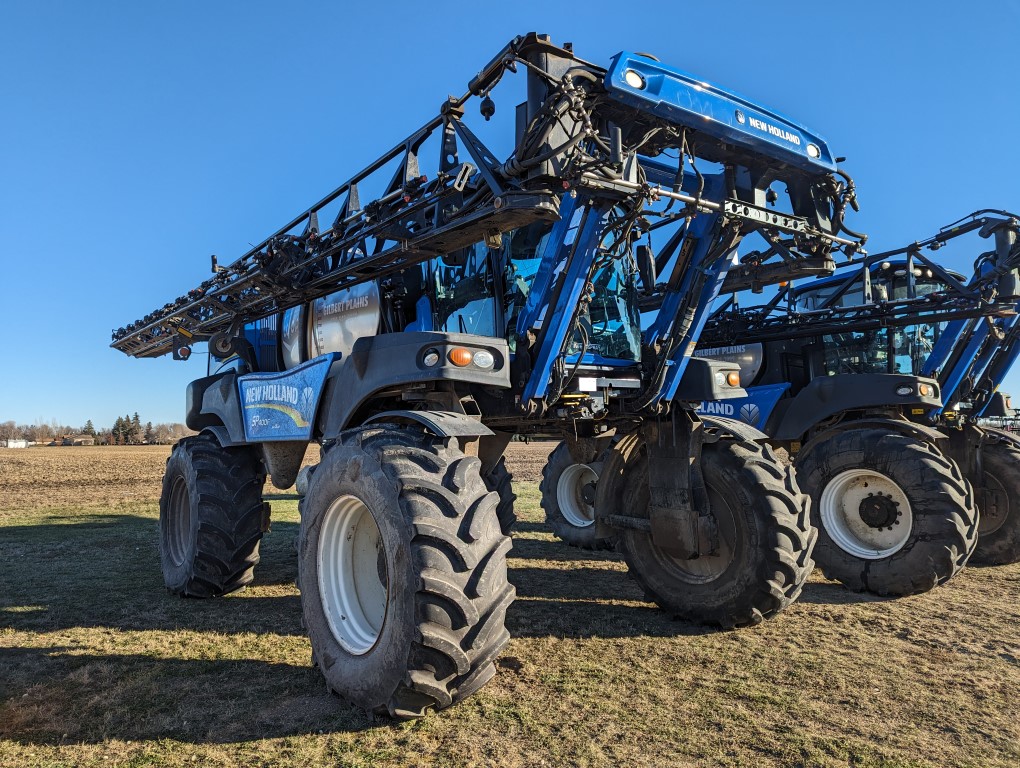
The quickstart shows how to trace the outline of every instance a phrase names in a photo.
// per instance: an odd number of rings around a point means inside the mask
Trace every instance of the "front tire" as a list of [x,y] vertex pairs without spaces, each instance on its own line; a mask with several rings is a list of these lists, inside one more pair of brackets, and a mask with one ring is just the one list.
[[597,457],[596,443],[592,440],[572,441],[563,441],[552,451],[543,469],[543,476],[540,486],[541,504],[546,516],[546,521],[556,537],[571,546],[592,550],[610,548],[611,541],[597,537],[594,505],[595,489],[598,479],[598,467],[593,465]]
[[463,455],[454,441],[404,429],[371,427],[346,431],[327,452],[312,478],[302,509],[299,566],[303,614],[314,657],[330,689],[368,711],[403,719],[422,717],[430,709],[443,709],[476,691],[495,674],[494,661],[509,640],[504,616],[516,593],[507,580],[506,554],[512,542],[501,532],[497,515],[498,496],[488,491],[481,477],[479,459]]
[[260,540],[269,523],[269,504],[262,501],[262,491],[266,476],[258,455],[251,448],[222,448],[212,435],[202,434],[182,439],[175,445],[167,462],[160,501],[160,559],[166,586],[173,594],[204,598],[226,594],[251,583],[259,556]]
[[981,447],[982,477],[975,483],[981,515],[978,531],[978,542],[970,563],[984,565],[1002,565],[1020,562],[1020,445],[1010,439],[1003,439],[998,442],[987,442]]
[[908,436],[874,429],[854,429],[826,434],[809,443],[797,458],[796,467],[801,485],[812,498],[812,519],[820,534],[814,557],[827,577],[841,582],[852,591],[866,591],[885,596],[903,596],[925,592],[949,580],[964,567],[976,544],[978,516],[970,484],[964,479],[957,465],[929,444]]
[[[661,608],[683,619],[730,628],[756,624],[775,615],[795,601],[813,568],[811,553],[816,535],[810,525],[807,497],[800,492],[791,469],[781,465],[770,448],[750,441],[726,438],[703,446],[701,465],[711,507],[718,523],[720,543],[717,553],[688,561],[671,556],[655,545],[650,533],[627,528],[620,531],[617,544],[637,582]],[[643,445],[628,468],[624,497],[633,516],[649,517],[647,451]]]

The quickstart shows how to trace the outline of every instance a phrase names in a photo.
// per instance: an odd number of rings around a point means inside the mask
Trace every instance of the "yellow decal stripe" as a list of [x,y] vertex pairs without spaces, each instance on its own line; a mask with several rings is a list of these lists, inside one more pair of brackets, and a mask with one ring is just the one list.
[[302,428],[309,426],[310,423],[303,419],[299,411],[289,406],[280,404],[264,403],[244,405],[245,411],[252,408],[263,409],[268,409],[275,410],[284,414],[291,418],[295,425]]

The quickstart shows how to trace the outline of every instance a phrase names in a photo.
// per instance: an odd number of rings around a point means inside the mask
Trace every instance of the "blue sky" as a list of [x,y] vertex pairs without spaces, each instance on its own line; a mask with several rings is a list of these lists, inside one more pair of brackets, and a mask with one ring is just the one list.
[[[110,332],[185,292],[208,275],[209,253],[230,261],[434,115],[447,93],[464,91],[467,81],[513,35],[536,29],[573,44],[579,55],[602,65],[619,49],[641,50],[779,110],[821,133],[857,180],[862,212],[851,225],[870,234],[876,250],[918,238],[979,207],[1020,209],[1020,106],[1015,36],[1020,26],[1020,2],[696,3],[480,3],[44,2],[4,2],[0,8],[0,239],[3,286],[0,314],[8,322],[0,355],[0,420],[109,424],[120,414],[136,411],[153,422],[182,420],[185,383],[204,373],[204,361],[133,360],[109,348]],[[1020,375],[1006,385],[1020,395]]]

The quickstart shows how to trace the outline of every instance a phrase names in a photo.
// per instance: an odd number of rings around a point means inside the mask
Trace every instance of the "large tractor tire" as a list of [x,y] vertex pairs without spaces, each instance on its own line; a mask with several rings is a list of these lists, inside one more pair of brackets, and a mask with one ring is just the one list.
[[571,546],[592,550],[609,548],[612,541],[597,537],[594,506],[596,485],[599,480],[595,440],[573,442],[563,441],[552,451],[543,470],[543,478],[540,485],[541,504],[546,516],[546,521],[556,537]]
[[498,497],[483,484],[478,458],[464,456],[454,441],[400,428],[374,426],[348,431],[329,449],[311,479],[302,509],[299,568],[303,614],[315,661],[332,691],[370,712],[399,719],[416,718],[458,702],[484,685],[495,673],[494,662],[509,639],[504,616],[516,593],[507,580],[506,556],[512,541],[501,532],[497,515]]
[[820,534],[814,558],[828,578],[837,580],[853,591],[866,591],[885,596],[902,596],[925,592],[953,577],[967,562],[977,541],[978,514],[970,484],[962,475],[957,465],[928,443],[902,434],[863,428],[824,434],[808,444],[795,461],[799,482],[812,499],[812,519]]
[[1010,440],[984,443],[981,450],[982,474],[976,486],[980,518],[978,529],[978,542],[970,563],[983,565],[1002,565],[1020,562],[1020,445]]
[[212,435],[202,434],[182,439],[176,444],[167,462],[160,501],[160,559],[166,586],[172,593],[189,597],[212,597],[230,593],[252,582],[255,565],[259,562],[259,544],[269,522],[269,505],[261,499],[266,475],[259,456],[251,448],[222,448]]
[[[729,629],[754,624],[773,617],[796,600],[813,568],[811,555],[816,535],[811,527],[807,496],[801,493],[790,468],[782,466],[770,448],[747,440],[724,438],[703,447],[701,465],[712,512],[718,524],[719,545],[715,554],[685,560],[665,553],[653,541],[649,532],[627,528],[620,531],[617,545],[637,582],[661,608],[683,619]],[[628,470],[624,493],[628,515],[648,518],[647,454],[642,446]]]
[[484,477],[485,484],[489,491],[495,492],[499,498],[497,510],[497,515],[502,533],[509,536],[517,520],[514,508],[516,497],[513,491],[512,481],[513,477],[505,465],[505,460],[502,456]]

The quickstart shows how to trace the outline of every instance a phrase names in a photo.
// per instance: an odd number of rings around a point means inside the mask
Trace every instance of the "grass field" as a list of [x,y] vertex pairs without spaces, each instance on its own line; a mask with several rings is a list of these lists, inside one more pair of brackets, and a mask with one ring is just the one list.
[[562,766],[673,765],[1020,766],[1020,566],[967,570],[951,584],[926,595],[892,602],[853,595],[815,575],[798,604],[765,626],[733,632],[713,631],[673,620],[645,602],[616,555],[578,552],[557,544],[541,524],[535,469],[541,465],[540,449],[515,455],[521,522],[509,562],[519,598],[507,615],[512,639],[493,682],[463,704],[417,722],[397,725],[373,720],[325,691],[301,628],[294,550],[297,516],[294,502],[275,502],[273,529],[264,539],[256,586],[222,599],[201,602],[170,597],[162,587],[156,542],[158,483],[168,448],[0,449],[0,766],[307,766]]

